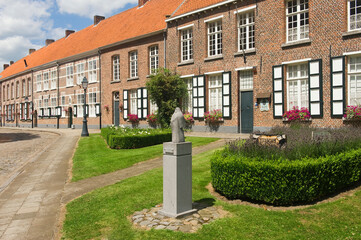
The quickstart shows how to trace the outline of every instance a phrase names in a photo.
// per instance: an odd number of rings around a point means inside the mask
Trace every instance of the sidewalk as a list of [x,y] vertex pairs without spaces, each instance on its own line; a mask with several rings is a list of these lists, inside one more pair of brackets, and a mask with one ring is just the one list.
[[[63,130],[54,132],[62,133],[44,152],[26,166],[21,174],[15,178],[13,182],[0,194],[0,239],[5,240],[18,239],[16,240],[33,239],[40,240],[52,239],[54,236],[60,210],[60,202],[63,190],[68,177],[68,165],[80,135],[80,131]],[[34,129],[34,131],[43,131],[40,129]],[[45,131],[52,132],[50,128]]]

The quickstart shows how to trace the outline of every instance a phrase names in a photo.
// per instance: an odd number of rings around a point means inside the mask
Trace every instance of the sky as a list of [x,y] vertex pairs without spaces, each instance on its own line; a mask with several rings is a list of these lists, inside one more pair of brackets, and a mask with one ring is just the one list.
[[46,39],[52,39],[57,40],[65,36],[65,29],[78,31],[92,24],[94,15],[101,15],[107,18],[118,13],[135,6],[138,4],[138,0],[0,0],[0,71],[3,71],[3,65],[7,64],[11,61],[15,62],[28,54],[30,48],[38,49],[44,46]]

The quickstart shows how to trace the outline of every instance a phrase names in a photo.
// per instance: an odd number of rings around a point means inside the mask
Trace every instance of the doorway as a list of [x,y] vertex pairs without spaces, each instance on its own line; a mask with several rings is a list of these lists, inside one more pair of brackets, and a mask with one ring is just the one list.
[[241,95],[240,99],[241,103],[240,102],[241,109],[241,133],[252,133],[253,131],[253,91],[243,91],[240,93]]
[[119,104],[119,92],[114,92],[113,95],[113,123],[115,126],[119,126],[120,121]]
[[68,128],[71,128],[73,124],[73,114],[72,109],[70,106],[68,109]]

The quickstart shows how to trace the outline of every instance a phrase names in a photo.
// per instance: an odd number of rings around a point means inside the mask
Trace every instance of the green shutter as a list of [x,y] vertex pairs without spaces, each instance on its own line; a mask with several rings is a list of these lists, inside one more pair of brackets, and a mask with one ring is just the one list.
[[331,117],[336,118],[340,118],[343,116],[345,107],[345,72],[345,58],[344,56],[340,56],[338,57],[332,57],[331,60]]
[[273,66],[273,108],[274,118],[282,118],[284,109],[284,78],[283,65],[279,65],[277,66]]
[[322,59],[317,59],[319,60],[315,60],[309,61],[308,65],[309,71],[309,109],[312,118],[322,118],[323,116],[323,101],[322,86],[323,88],[322,79]]

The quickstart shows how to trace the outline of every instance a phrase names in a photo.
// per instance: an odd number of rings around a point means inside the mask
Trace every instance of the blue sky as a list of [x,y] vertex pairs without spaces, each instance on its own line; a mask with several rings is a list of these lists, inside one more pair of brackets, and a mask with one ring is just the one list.
[[9,63],[11,60],[16,61],[27,55],[29,49],[33,48],[38,49],[44,46],[46,39],[59,39],[63,37],[66,29],[78,31],[92,24],[94,15],[100,15],[109,17],[137,5],[138,0],[0,0],[0,71],[3,71],[3,64]]

